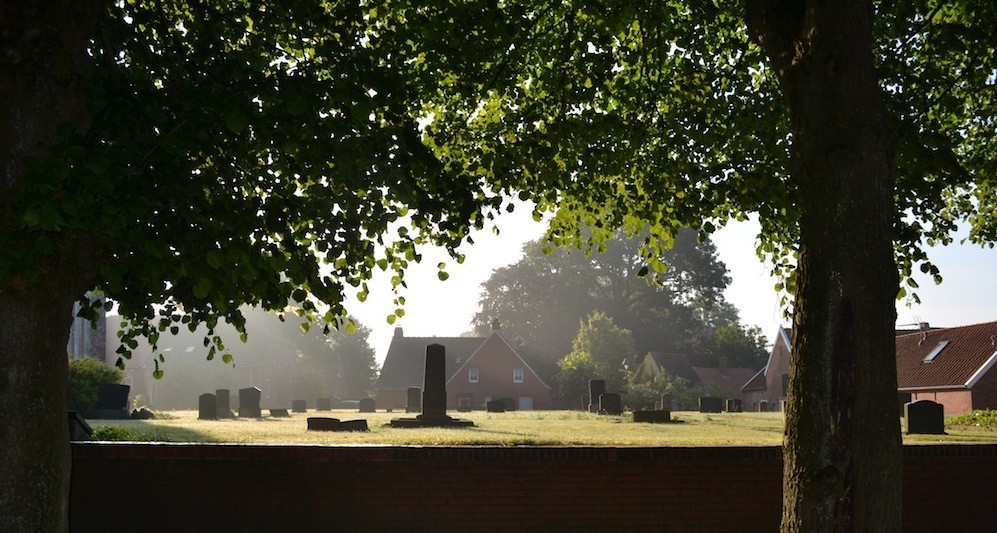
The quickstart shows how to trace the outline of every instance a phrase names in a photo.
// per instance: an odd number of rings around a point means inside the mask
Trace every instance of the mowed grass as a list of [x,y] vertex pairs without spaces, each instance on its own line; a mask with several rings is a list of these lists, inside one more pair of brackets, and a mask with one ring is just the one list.
[[[403,429],[386,426],[392,418],[411,417],[415,415],[395,412],[359,413],[355,410],[336,410],[321,412],[295,413],[289,418],[232,419],[212,421],[198,420],[196,411],[172,411],[155,420],[91,420],[91,426],[117,440],[176,442],[337,445],[414,445],[427,446],[482,445],[513,446],[771,446],[783,443],[783,413],[720,413],[676,412],[671,415],[676,422],[665,424],[633,423],[630,414],[610,416],[574,411],[541,411],[498,413],[474,412],[448,414],[473,421],[475,427],[456,429]],[[947,435],[904,435],[904,442],[909,444],[928,443],[997,442],[997,432],[983,428],[957,426],[947,428]],[[370,432],[323,432],[306,430],[306,419],[312,416],[330,417],[342,420],[366,419]]]

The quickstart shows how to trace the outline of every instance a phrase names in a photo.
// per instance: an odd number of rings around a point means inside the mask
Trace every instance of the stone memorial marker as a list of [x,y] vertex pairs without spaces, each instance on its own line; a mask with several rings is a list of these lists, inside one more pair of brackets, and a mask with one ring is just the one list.
[[68,411],[68,420],[70,441],[83,441],[92,440],[92,429],[81,414],[76,411]]
[[336,432],[351,431],[369,431],[366,419],[340,421],[340,419],[323,417],[309,417],[307,420],[307,429],[311,431],[332,431]]
[[599,404],[600,396],[606,392],[605,381],[606,380],[600,379],[589,380],[589,396],[590,402],[588,406],[589,412],[595,413],[599,413]]
[[661,396],[660,403],[660,410],[670,411],[677,410],[673,399],[671,395],[666,394]]
[[306,400],[292,400],[292,412],[301,413],[307,412],[306,404]]
[[371,398],[366,398],[360,400],[358,405],[360,413],[374,413],[376,409],[375,408],[375,400]]
[[743,407],[742,400],[738,399],[726,399],[726,411],[730,413],[739,413],[743,411]]
[[96,406],[93,410],[91,418],[98,419],[127,419],[129,415],[128,406],[128,397],[130,389],[129,385],[111,384],[101,384],[98,388],[98,398]]
[[446,404],[447,398],[446,389],[445,346],[438,344],[431,344],[426,347],[424,382],[422,401],[422,413],[414,418],[395,418],[390,423],[391,427],[403,427],[407,428],[420,427],[466,427],[475,425],[471,421],[449,417],[446,413]]
[[407,402],[406,413],[418,413],[422,411],[422,389],[418,387],[407,387]]
[[229,389],[216,389],[215,393],[217,404],[217,418],[236,418],[231,408],[231,397]]
[[270,417],[290,417],[289,411],[285,408],[281,408],[279,409],[270,409]]
[[330,411],[331,409],[332,402],[331,398],[318,398],[316,402],[316,410],[321,411]]
[[944,419],[944,409],[943,405],[929,400],[920,400],[905,404],[905,409],[904,422],[907,434],[945,434]]
[[599,399],[599,412],[608,415],[621,415],[623,411],[621,398],[619,394],[615,393],[603,393]]
[[768,402],[765,400],[760,400],[758,403],[758,412],[766,412],[769,410],[768,407]]
[[505,412],[505,405],[504,401],[500,400],[491,400],[486,403],[486,412],[493,413],[501,413]]
[[638,423],[667,423],[671,421],[670,416],[670,411],[666,410],[658,410],[650,411],[642,410],[633,412],[633,422]]
[[517,410],[516,401],[512,398],[499,398],[498,400],[503,402],[504,404],[505,411],[510,412]]
[[217,399],[215,394],[207,393],[199,395],[198,404],[198,418],[202,420],[215,420],[218,418],[217,411]]
[[589,409],[589,404],[591,403],[590,398],[588,394],[583,394],[581,397],[581,410],[584,411],[588,411]]
[[699,397],[699,412],[704,413],[719,413],[723,411],[723,399],[712,397]]
[[261,394],[261,390],[256,387],[239,389],[239,403],[238,416],[241,418],[260,418],[262,414],[260,406]]

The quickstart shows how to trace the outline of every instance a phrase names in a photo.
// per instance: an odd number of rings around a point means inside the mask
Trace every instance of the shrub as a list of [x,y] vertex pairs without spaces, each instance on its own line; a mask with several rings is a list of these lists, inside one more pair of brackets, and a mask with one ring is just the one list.
[[88,417],[97,402],[98,387],[103,384],[116,384],[120,382],[122,375],[121,371],[98,360],[90,358],[74,358],[69,361],[69,374],[68,378],[69,388],[69,410],[78,411]]
[[976,426],[993,430],[997,429],[997,410],[977,410],[972,412],[950,418],[948,422],[949,425]]

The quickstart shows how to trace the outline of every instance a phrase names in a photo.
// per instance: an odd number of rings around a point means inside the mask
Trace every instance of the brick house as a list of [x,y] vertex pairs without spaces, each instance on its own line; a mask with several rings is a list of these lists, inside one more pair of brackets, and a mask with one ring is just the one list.
[[951,328],[933,329],[900,335],[896,338],[898,385],[898,390],[904,400],[908,394],[910,401],[928,399],[942,404],[946,415],[962,414],[979,409],[997,409],[997,343],[997,321]]
[[694,367],[686,354],[678,353],[654,352],[648,352],[642,360],[637,369],[638,374],[647,379],[652,379],[663,374],[682,378],[692,386],[699,386],[712,394],[717,394],[726,399],[734,398],[742,399],[741,386],[756,373],[753,369],[728,367],[725,357],[719,358],[717,367]]
[[747,381],[740,389],[743,397],[745,411],[782,411],[787,392],[790,367],[791,341],[791,333],[789,329],[780,326],[776,339],[766,365]]
[[488,400],[511,397],[519,410],[551,409],[550,389],[497,330],[485,337],[405,337],[402,328],[396,328],[381,370],[377,386],[376,405],[378,409],[405,409],[407,402],[407,388],[413,387],[423,388],[426,345],[440,344],[446,347],[447,409],[483,409]]

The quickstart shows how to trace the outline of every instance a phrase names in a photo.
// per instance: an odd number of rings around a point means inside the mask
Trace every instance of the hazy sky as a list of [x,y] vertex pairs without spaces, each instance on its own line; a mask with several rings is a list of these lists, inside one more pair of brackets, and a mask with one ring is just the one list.
[[[467,259],[460,266],[449,259],[444,251],[424,249],[422,263],[412,267],[406,274],[408,289],[401,293],[406,299],[405,316],[392,325],[387,325],[386,318],[393,311],[390,275],[376,276],[370,285],[371,293],[366,302],[350,301],[346,306],[361,322],[373,330],[370,342],[382,363],[396,326],[404,328],[405,336],[457,336],[470,329],[470,320],[477,310],[481,283],[487,280],[493,270],[521,260],[523,243],[540,238],[545,226],[532,220],[530,209],[521,207],[511,214],[504,214],[496,221],[502,232],[497,236],[487,229],[474,235],[475,244],[461,248]],[[910,324],[925,321],[934,326],[953,326],[997,320],[997,250],[957,244],[936,248],[928,253],[940,269],[945,280],[939,287],[925,276],[917,277],[922,304],[910,307],[903,302],[898,303],[898,324]],[[720,259],[728,268],[732,281],[725,294],[727,299],[737,307],[743,322],[760,327],[771,340],[780,324],[785,324],[774,287],[776,281],[768,276],[769,269],[758,260],[754,253],[757,223],[731,223],[713,236]],[[437,279],[437,264],[447,260],[450,278],[443,283]]]

